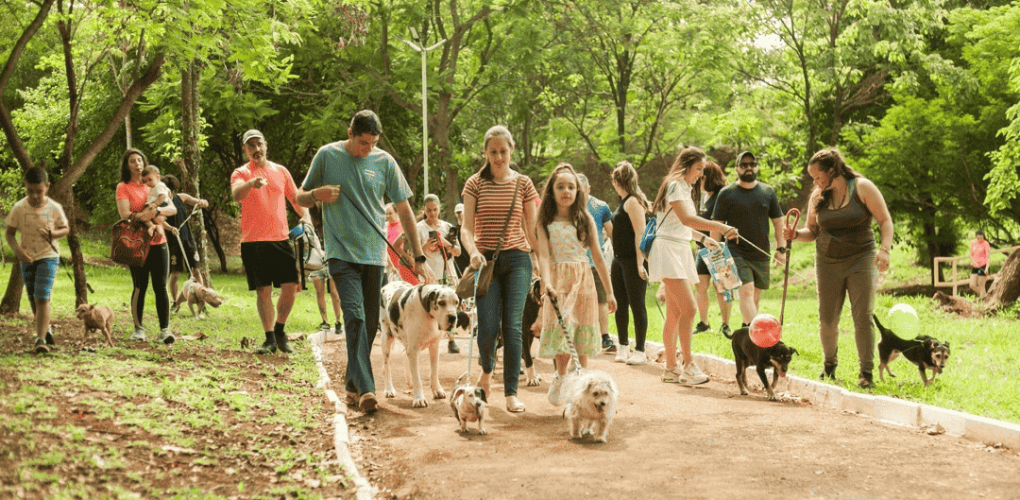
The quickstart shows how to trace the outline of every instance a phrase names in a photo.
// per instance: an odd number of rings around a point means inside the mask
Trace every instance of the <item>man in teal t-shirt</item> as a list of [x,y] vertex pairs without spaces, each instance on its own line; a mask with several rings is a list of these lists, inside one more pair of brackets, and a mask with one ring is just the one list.
[[323,146],[317,152],[296,198],[302,206],[312,206],[317,201],[323,202],[323,233],[329,270],[336,284],[344,317],[348,360],[345,389],[350,402],[356,402],[364,413],[374,412],[377,406],[370,354],[378,327],[380,291],[386,253],[384,196],[392,201],[416,259],[413,270],[427,282],[434,282],[434,275],[428,267],[417,236],[416,221],[408,200],[413,194],[393,157],[376,146],[382,131],[378,116],[369,109],[355,114],[347,131],[348,139]]

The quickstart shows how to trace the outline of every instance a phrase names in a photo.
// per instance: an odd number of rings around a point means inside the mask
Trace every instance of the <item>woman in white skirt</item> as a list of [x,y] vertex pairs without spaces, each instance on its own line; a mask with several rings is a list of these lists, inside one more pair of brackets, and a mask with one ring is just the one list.
[[[696,311],[696,301],[691,287],[698,279],[691,242],[692,238],[712,249],[718,248],[718,243],[704,233],[717,229],[725,238],[738,238],[737,229],[720,222],[707,220],[696,215],[700,194],[699,183],[704,167],[705,153],[696,147],[687,147],[680,152],[659,190],[652,207],[658,223],[655,240],[648,258],[650,282],[661,282],[665,289],[667,312],[662,334],[665,351],[665,369],[661,378],[663,382],[693,385],[706,383],[709,379],[693,361],[691,350],[692,326]],[[682,370],[678,370],[676,356],[676,340],[679,335],[684,366]]]

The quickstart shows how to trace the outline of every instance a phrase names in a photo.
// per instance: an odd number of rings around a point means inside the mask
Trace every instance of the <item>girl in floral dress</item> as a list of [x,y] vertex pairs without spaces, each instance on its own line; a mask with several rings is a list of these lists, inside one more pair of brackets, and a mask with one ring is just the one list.
[[[550,387],[548,396],[551,403],[557,406],[563,404],[560,396],[563,378],[566,374],[571,357],[566,335],[570,334],[582,367],[587,367],[587,357],[597,355],[601,348],[598,299],[593,276],[588,263],[587,248],[598,248],[595,225],[586,208],[585,194],[578,190],[579,183],[575,171],[569,164],[560,163],[547,181],[539,212],[538,250],[543,292],[542,330],[539,355],[556,359],[557,374]],[[600,251],[592,251],[592,258],[607,293],[609,312],[614,313],[617,307],[608,270]],[[567,331],[562,330],[549,300],[554,298],[567,326]]]

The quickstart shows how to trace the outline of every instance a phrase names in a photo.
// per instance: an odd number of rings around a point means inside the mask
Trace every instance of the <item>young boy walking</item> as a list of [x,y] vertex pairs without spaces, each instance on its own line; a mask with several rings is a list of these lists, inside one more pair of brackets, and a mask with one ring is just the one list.
[[[26,197],[16,202],[6,219],[6,241],[14,250],[18,260],[30,303],[34,313],[36,330],[35,349],[37,353],[49,353],[48,345],[53,345],[54,341],[50,327],[50,300],[52,288],[59,264],[59,249],[56,241],[69,233],[67,218],[61,206],[47,196],[49,187],[48,174],[41,166],[27,170],[24,179]],[[20,230],[21,236],[20,245],[14,236]]]

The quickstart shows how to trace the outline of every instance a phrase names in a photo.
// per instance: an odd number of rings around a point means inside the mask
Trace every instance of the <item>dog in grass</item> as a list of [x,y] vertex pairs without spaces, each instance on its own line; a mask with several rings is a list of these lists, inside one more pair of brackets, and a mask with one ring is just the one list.
[[[936,374],[942,374],[950,355],[950,342],[943,342],[926,335],[917,336],[914,340],[901,339],[879,322],[877,316],[873,315],[874,321],[880,332],[881,339],[878,344],[880,359],[879,370],[880,378],[884,380],[883,372],[887,372],[891,377],[895,377],[887,365],[901,354],[917,366],[923,382],[927,386],[934,381]],[[929,368],[933,372],[930,380],[926,372]]]
[[115,346],[112,339],[112,328],[114,320],[114,315],[111,309],[105,306],[99,306],[88,304],[80,304],[76,310],[76,316],[83,321],[87,334],[98,330],[103,333],[106,338],[107,344],[111,347]]

